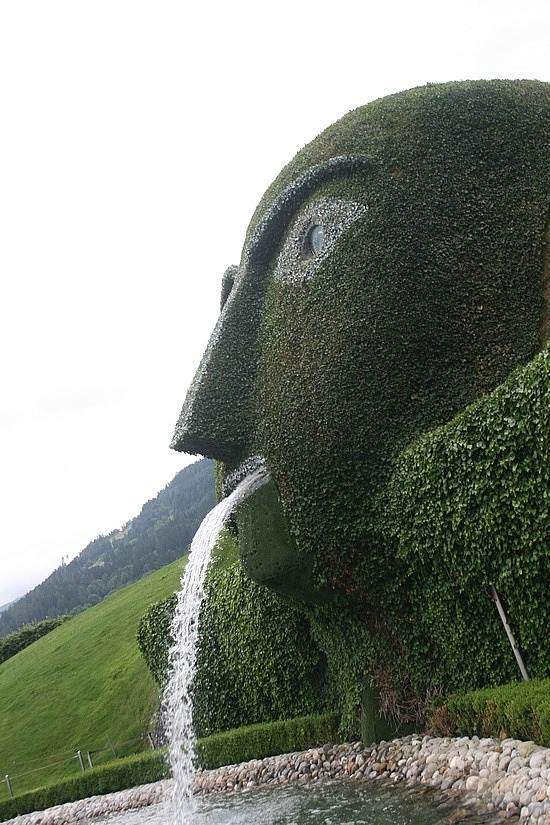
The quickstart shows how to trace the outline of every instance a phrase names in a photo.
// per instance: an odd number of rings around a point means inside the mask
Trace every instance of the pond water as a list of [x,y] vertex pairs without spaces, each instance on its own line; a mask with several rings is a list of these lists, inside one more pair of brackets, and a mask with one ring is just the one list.
[[[185,820],[191,825],[305,825],[311,823],[318,825],[406,825],[455,825],[459,823],[498,823],[500,819],[477,806],[472,806],[434,791],[397,787],[366,780],[354,782],[327,782],[304,786],[289,785],[258,788],[232,793],[219,793],[199,798],[194,811],[190,811]],[[97,825],[167,825],[173,821],[170,806],[163,804],[93,821]]]

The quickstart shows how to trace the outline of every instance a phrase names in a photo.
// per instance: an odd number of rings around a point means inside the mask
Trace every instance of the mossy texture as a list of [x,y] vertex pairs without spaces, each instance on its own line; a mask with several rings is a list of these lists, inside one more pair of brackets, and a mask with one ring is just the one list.
[[[224,279],[222,313],[175,430],[174,448],[215,457],[231,472],[253,455],[266,459],[294,553],[290,561],[278,515],[273,536],[253,523],[255,503],[249,500],[239,526],[248,559],[254,558],[256,580],[273,585],[273,569],[305,580],[294,595],[312,603],[311,590],[329,588],[334,604],[319,611],[337,627],[341,615],[358,623],[364,643],[353,653],[358,686],[365,677],[388,695],[398,688],[408,698],[448,686],[473,687],[510,678],[509,651],[484,590],[492,583],[504,591],[535,675],[548,674],[548,643],[536,637],[548,623],[548,525],[540,497],[550,459],[544,410],[549,398],[543,363],[535,360],[548,334],[548,226],[550,214],[550,85],[533,81],[474,81],[421,87],[382,99],[349,113],[299,152],[266,192],[251,221],[240,262]],[[498,389],[514,369],[541,372],[539,390],[531,388],[518,408],[517,426]],[[465,425],[483,432],[479,448],[464,449],[453,428]],[[441,459],[428,460],[423,434],[434,431]],[[495,393],[468,418],[454,421],[473,401]],[[323,243],[316,252],[307,241],[313,226],[321,226]],[[484,479],[491,479],[492,492],[477,503]],[[534,442],[527,433],[534,425],[539,449],[532,464]],[[536,618],[521,618],[528,604],[536,608]]]

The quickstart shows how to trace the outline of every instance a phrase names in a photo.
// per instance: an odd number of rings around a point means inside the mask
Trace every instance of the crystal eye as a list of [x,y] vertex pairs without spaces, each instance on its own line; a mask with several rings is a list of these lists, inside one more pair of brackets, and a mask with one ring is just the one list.
[[319,254],[323,246],[324,240],[324,233],[322,225],[318,223],[313,223],[307,230],[303,240],[302,251],[304,257],[308,258]]
[[285,233],[277,259],[274,272],[276,280],[285,283],[296,283],[313,278],[334,247],[351,225],[367,213],[368,205],[337,198],[316,198],[310,203],[306,203],[300,209]]

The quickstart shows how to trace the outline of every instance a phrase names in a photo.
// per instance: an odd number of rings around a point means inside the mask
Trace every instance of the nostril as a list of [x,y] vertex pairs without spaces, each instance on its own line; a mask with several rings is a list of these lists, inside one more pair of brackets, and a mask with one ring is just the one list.
[[228,268],[225,272],[222,279],[221,299],[220,304],[220,310],[223,308],[233,288],[238,271],[238,267],[234,265]]

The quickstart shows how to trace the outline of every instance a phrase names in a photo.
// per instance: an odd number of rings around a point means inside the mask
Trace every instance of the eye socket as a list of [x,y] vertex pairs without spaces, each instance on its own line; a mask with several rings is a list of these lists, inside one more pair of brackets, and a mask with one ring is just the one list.
[[286,283],[296,283],[312,278],[330,254],[335,245],[350,226],[368,212],[368,205],[338,198],[317,198],[311,203],[306,203],[296,216],[286,231],[277,259],[274,272],[276,280]]
[[303,257],[308,258],[317,255],[321,252],[324,242],[324,233],[323,226],[319,223],[313,222],[308,228],[304,236],[302,246],[302,253]]

